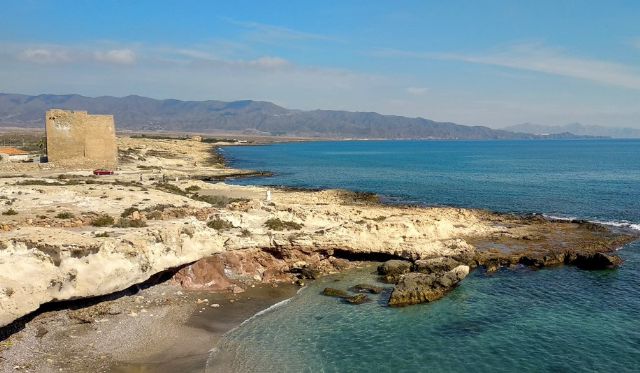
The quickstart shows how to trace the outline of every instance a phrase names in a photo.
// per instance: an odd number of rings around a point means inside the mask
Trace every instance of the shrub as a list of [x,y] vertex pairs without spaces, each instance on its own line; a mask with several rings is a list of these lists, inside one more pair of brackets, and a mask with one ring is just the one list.
[[92,221],[91,224],[92,226],[101,227],[110,226],[114,224],[114,218],[109,215],[105,214],[103,214]]
[[106,232],[97,233],[93,236],[97,237],[102,238],[111,236],[109,234],[109,232],[104,231]]
[[75,217],[75,215],[73,213],[69,212],[59,212],[55,217],[59,219],[70,219]]
[[9,209],[5,211],[1,214],[4,215],[16,215],[19,213],[13,209]]
[[185,191],[188,192],[192,193],[197,191],[201,189],[200,187],[196,185],[193,185],[186,188]]
[[277,218],[271,218],[266,221],[264,225],[268,228],[272,230],[280,231],[285,230],[297,230],[301,229],[304,225],[290,221],[284,221]]
[[120,218],[117,223],[113,225],[113,227],[120,228],[137,228],[146,227],[147,225],[145,221],[138,219],[136,219]]
[[182,189],[175,185],[168,183],[159,183],[161,182],[153,184],[158,190],[164,191],[170,193],[181,195],[186,195],[185,191],[182,190]]
[[210,229],[211,228],[218,230],[218,231],[233,228],[233,225],[229,222],[225,220],[218,218],[208,221],[207,225]]
[[121,217],[124,218],[128,217],[129,216],[134,212],[139,211],[139,209],[135,207],[128,207],[122,212]]
[[201,196],[196,194],[191,198],[198,201],[206,202],[215,207],[221,208],[225,207],[231,203],[235,202],[244,201],[248,201],[247,199],[237,198],[230,198],[225,196],[217,195],[207,195]]

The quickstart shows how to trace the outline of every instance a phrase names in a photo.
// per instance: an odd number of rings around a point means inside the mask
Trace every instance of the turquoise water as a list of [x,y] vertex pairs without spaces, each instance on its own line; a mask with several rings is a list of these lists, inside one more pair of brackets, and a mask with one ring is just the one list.
[[[354,307],[318,294],[326,286],[346,288],[360,281],[376,281],[370,269],[323,279],[307,288],[286,303],[253,318],[226,336],[209,359],[209,371],[264,372],[416,372],[492,372],[639,371],[640,356],[640,245],[636,241],[618,252],[626,262],[619,270],[590,272],[568,267],[535,271],[525,269],[487,274],[480,270],[475,271],[451,294],[438,302],[399,309],[384,308],[384,295],[367,304]],[[429,142],[412,141],[303,143],[268,146],[226,148],[225,154],[235,167],[276,171],[276,177],[236,181],[243,184],[269,184],[321,188],[346,188],[382,193],[388,201],[483,208],[520,213],[534,212],[557,216],[582,218],[639,228],[640,221],[640,141],[597,141]]]

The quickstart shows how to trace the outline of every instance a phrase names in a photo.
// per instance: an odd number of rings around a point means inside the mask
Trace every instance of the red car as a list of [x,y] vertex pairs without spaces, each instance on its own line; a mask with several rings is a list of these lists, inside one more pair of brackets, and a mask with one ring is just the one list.
[[95,175],[112,175],[115,173],[111,170],[101,169],[97,169],[93,171],[94,176]]

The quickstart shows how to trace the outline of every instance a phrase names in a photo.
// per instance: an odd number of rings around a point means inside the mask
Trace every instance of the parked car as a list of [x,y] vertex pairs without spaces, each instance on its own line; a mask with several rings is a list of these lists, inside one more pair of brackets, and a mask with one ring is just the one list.
[[93,171],[94,176],[95,175],[112,175],[115,173],[111,170],[103,169],[97,169]]

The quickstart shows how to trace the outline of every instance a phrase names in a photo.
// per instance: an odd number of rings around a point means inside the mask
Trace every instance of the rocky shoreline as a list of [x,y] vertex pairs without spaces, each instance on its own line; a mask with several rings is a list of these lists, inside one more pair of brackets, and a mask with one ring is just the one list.
[[[612,251],[638,238],[637,232],[614,231],[604,226],[582,221],[556,221],[537,216],[516,216],[469,209],[381,205],[375,195],[335,190],[314,191],[236,186],[203,182],[200,178],[213,179],[256,174],[249,171],[228,169],[212,153],[212,145],[188,140],[118,138],[122,168],[115,176],[96,177],[83,170],[58,169],[53,166],[17,169],[0,169],[0,231],[0,325],[2,329],[0,361],[28,342],[19,342],[25,335],[38,334],[32,325],[46,316],[23,319],[44,305],[65,300],[77,300],[116,293],[148,280],[158,273],[177,269],[169,283],[188,292],[215,292],[240,297],[256,287],[295,283],[299,286],[323,274],[337,272],[369,262],[385,262],[379,274],[395,286],[388,305],[401,306],[437,300],[457,285],[474,267],[483,266],[489,271],[518,266],[542,267],[565,264],[587,269],[611,269],[622,263]],[[354,295],[339,295],[349,303],[363,302],[370,288],[359,287]],[[69,325],[81,320],[66,311],[54,314],[71,321]],[[102,315],[112,316],[107,309],[97,317],[90,316],[84,324],[95,325]],[[125,356],[105,358],[109,360],[127,361]]]

